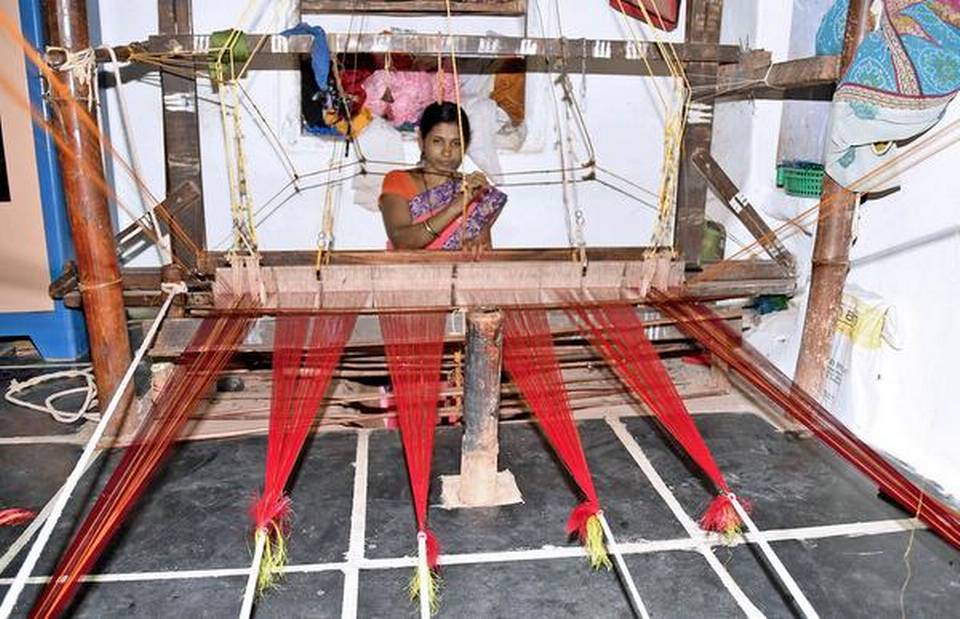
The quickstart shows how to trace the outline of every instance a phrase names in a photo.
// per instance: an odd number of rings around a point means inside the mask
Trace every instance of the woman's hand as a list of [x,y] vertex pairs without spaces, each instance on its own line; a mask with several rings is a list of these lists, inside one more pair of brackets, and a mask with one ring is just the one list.
[[464,182],[467,192],[471,197],[476,195],[485,188],[490,187],[490,182],[482,171],[476,171],[466,175]]

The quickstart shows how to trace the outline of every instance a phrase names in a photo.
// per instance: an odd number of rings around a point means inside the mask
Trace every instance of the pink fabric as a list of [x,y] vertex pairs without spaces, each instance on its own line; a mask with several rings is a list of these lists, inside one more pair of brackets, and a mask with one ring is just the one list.
[[[438,89],[437,74],[433,72],[411,71],[393,71],[377,70],[363,82],[363,86],[366,96],[366,106],[374,115],[383,117],[396,127],[406,124],[416,124],[424,108],[431,103],[438,100]],[[453,77],[449,73],[444,81],[444,88],[439,99],[445,101],[453,100],[455,96]],[[384,96],[389,88],[391,102],[384,100]]]

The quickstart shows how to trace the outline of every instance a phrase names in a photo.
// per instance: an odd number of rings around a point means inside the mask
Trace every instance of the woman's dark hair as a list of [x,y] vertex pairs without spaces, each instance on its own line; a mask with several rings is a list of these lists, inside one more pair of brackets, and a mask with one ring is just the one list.
[[469,120],[467,114],[453,102],[445,101],[441,103],[432,103],[423,110],[419,122],[420,135],[425,138],[434,127],[438,124],[446,122],[457,123],[458,110],[462,127],[464,142],[464,148],[468,147],[471,139],[471,132]]

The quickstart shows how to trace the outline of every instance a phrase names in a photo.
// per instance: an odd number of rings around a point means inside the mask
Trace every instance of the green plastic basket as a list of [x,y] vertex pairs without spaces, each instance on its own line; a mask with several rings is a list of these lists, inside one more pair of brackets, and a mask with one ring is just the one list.
[[804,197],[820,197],[823,184],[824,168],[821,164],[806,162],[785,162],[777,165],[777,186],[783,188],[788,195]]

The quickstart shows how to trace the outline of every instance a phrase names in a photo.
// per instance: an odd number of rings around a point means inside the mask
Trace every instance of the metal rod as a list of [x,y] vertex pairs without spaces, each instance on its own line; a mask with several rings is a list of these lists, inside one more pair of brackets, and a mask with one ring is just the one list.
[[417,566],[419,582],[419,597],[420,619],[431,619],[430,598],[430,569],[427,562],[426,539],[426,533],[420,531],[417,536],[418,546],[418,562]]
[[256,543],[253,560],[250,567],[245,590],[241,609],[239,615],[239,619],[248,619],[251,615],[256,592],[260,568],[268,535],[266,530],[258,529],[256,533]]
[[607,540],[607,547],[614,556],[618,572],[622,581],[627,588],[632,608],[635,614],[643,619],[649,619],[649,614],[640,596],[630,572],[624,560],[621,552],[602,511],[597,513],[598,518],[600,522]]
[[755,541],[769,564],[773,569],[791,597],[807,619],[815,619],[820,618],[818,614],[767,541],[765,540],[747,512],[740,503],[738,497],[730,495],[730,502],[743,522],[754,536]]

